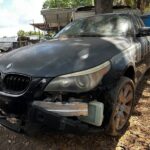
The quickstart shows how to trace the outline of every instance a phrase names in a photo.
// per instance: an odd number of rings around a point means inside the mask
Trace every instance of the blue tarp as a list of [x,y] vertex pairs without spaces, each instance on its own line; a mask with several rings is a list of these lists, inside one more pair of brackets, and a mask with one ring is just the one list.
[[149,15],[145,15],[141,17],[144,23],[147,27],[150,27],[150,13]]

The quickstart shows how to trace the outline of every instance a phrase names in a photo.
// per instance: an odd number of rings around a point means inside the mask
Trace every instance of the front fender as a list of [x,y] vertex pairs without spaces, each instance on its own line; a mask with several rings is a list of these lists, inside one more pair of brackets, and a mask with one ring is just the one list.
[[112,67],[113,72],[114,72],[118,79],[118,76],[120,76],[124,75],[125,71],[130,67],[132,66],[134,69],[135,71],[135,66],[136,54],[136,50],[134,46],[130,47],[130,48],[115,56],[111,59]]
[[111,69],[108,74],[104,76],[103,81],[103,85],[108,86],[109,89],[113,87],[120,78],[122,76],[123,76],[129,67],[133,67],[135,71],[136,54],[136,50],[135,46],[132,46],[128,49],[123,51],[116,55],[110,60],[111,64]]

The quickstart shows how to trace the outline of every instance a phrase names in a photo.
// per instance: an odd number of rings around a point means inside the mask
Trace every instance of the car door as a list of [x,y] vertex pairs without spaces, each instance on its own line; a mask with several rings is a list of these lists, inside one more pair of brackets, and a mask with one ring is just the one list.
[[[150,37],[146,36],[142,36],[144,37],[137,37],[137,40],[140,42],[141,46],[141,59],[142,61],[145,57],[150,51]],[[145,27],[144,23],[143,22],[139,16],[135,16],[135,18],[137,22],[137,27],[139,28],[144,27]],[[138,28],[137,30],[138,33]]]

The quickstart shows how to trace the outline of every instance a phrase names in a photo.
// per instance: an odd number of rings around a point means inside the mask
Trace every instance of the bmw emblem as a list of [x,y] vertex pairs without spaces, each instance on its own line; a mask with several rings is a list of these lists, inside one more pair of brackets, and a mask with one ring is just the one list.
[[7,65],[6,68],[6,69],[10,69],[12,67],[12,63],[11,63]]

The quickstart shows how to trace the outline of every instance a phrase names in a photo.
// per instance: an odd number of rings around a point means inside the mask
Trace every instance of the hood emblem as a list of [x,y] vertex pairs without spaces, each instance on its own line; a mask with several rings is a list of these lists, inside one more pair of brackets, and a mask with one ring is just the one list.
[[12,67],[12,63],[11,63],[7,65],[6,68],[6,69],[10,69]]

